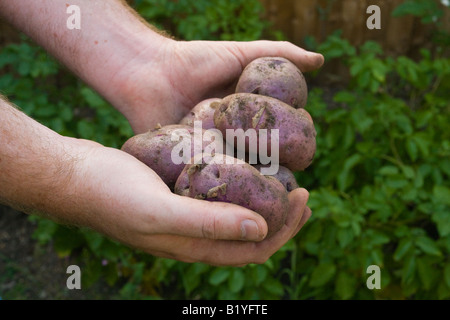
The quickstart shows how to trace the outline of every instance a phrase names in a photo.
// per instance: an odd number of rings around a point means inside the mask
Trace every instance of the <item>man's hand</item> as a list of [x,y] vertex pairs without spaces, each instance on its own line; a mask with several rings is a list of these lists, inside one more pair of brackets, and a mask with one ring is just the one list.
[[116,97],[111,98],[118,109],[127,110],[126,115],[136,133],[144,132],[158,124],[171,124],[179,122],[184,115],[199,102],[208,98],[220,98],[233,93],[237,82],[245,66],[256,58],[268,56],[282,56],[292,61],[303,71],[309,71],[317,69],[322,66],[324,60],[322,55],[306,51],[288,42],[255,41],[251,42],[226,42],[196,41],[188,42],[165,39],[157,55],[143,62],[142,58],[132,61],[118,71],[115,77]]
[[267,224],[259,214],[239,206],[225,203],[203,201],[175,195],[151,169],[130,155],[119,150],[104,147],[94,142],[60,136],[14,108],[5,101],[0,99],[0,201],[27,213],[38,214],[64,224],[88,227],[132,247],[159,256],[190,262],[203,262],[216,265],[244,265],[250,263],[261,263],[266,260],[296,234],[312,213],[306,207],[308,192],[301,188],[290,193],[289,197],[291,208],[288,219],[280,232],[268,239],[264,239],[267,233]]
[[289,194],[290,212],[286,223],[278,233],[268,239],[264,239],[267,232],[267,225],[264,219],[256,213],[239,206],[225,203],[198,200],[173,194],[155,173],[133,157],[120,151],[103,147],[86,141],[74,141],[75,150],[84,154],[74,168],[71,183],[80,200],[66,219],[79,216],[87,218],[86,225],[121,242],[154,255],[189,262],[203,262],[215,265],[226,265],[239,266],[251,263],[263,263],[297,233],[312,213],[306,206],[309,193],[304,189],[296,189]]

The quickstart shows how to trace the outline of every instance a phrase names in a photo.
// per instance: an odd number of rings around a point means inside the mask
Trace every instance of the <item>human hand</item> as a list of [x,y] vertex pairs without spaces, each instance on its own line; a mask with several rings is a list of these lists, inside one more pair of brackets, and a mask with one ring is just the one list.
[[[304,72],[315,70],[322,66],[324,59],[322,55],[306,51],[288,42],[256,41],[251,42],[177,41],[167,39],[161,43],[157,54],[152,50],[152,57],[147,60],[144,54],[135,59],[119,71],[115,77],[116,81],[114,86],[118,88],[115,92],[118,98],[111,97],[112,102],[119,110],[127,109],[124,113],[136,133],[142,133],[153,127],[158,123],[163,125],[177,123],[193,107],[199,102],[208,98],[222,97],[233,92],[240,75],[247,64],[259,57],[268,56],[282,56],[292,61]],[[121,106],[126,104],[127,108]]]
[[83,160],[76,162],[70,182],[79,202],[70,206],[74,212],[65,215],[70,223],[87,226],[129,246],[157,256],[189,262],[202,262],[214,265],[225,265],[240,266],[252,263],[263,263],[289,240],[295,236],[311,215],[311,211],[306,205],[309,194],[305,189],[296,189],[289,194],[290,210],[286,223],[278,233],[268,239],[263,239],[267,233],[267,225],[264,219],[254,212],[239,206],[231,204],[198,200],[173,194],[160,178],[150,169],[132,156],[118,150],[104,147],[92,142],[67,138],[74,152],[79,153],[78,158]]

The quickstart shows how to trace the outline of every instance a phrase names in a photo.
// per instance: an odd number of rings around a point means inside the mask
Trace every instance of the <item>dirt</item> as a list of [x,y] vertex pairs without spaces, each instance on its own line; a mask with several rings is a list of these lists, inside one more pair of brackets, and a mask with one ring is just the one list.
[[101,282],[88,289],[84,288],[69,290],[66,283],[71,274],[66,273],[68,267],[75,263],[69,258],[60,258],[53,249],[52,243],[45,245],[40,245],[31,237],[37,225],[29,220],[27,215],[5,206],[0,205],[0,300],[99,300],[113,299],[118,296],[116,290]]

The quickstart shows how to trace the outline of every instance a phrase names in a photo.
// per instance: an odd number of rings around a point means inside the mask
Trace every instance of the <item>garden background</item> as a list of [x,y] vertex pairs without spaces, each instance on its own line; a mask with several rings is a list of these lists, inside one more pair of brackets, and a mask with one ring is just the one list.
[[[244,41],[262,39],[287,40],[325,55],[326,63],[322,69],[306,75],[309,88],[308,110],[314,119],[317,131],[317,152],[313,165],[304,172],[296,174],[300,185],[310,191],[309,204],[314,214],[299,234],[263,265],[250,265],[243,268],[213,267],[199,263],[189,264],[154,257],[132,250],[89,230],[64,227],[40,218],[29,217],[0,205],[0,299],[450,299],[450,110],[449,1],[427,0],[364,1],[344,0],[227,0],[134,0],[129,3],[145,18],[179,39],[191,40],[196,39]],[[94,140],[117,149],[133,134],[126,120],[99,96],[29,40],[3,23],[0,27],[0,90],[28,114],[61,134]],[[66,267],[77,263],[82,269],[82,290],[69,291],[66,287]],[[367,7],[374,4],[381,8],[381,30],[370,30],[366,27]],[[367,269],[372,264],[381,268],[381,290],[371,290],[366,287]]]

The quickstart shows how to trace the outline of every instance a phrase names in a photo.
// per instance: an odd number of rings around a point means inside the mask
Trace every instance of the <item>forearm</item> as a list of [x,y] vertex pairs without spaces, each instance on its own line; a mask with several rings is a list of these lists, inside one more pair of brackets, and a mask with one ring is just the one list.
[[63,137],[38,123],[16,109],[8,102],[0,97],[0,202],[28,213],[55,211],[60,206],[61,196],[70,186],[70,180],[72,173],[74,159],[66,152],[62,143]]
[[94,88],[125,115],[133,111],[127,110],[130,106],[122,101],[120,95],[124,86],[123,73],[130,74],[132,66],[148,64],[151,57],[157,54],[163,43],[169,40],[156,32],[139,18],[124,1],[116,0],[101,1],[95,0],[78,0],[70,2],[71,5],[77,5],[80,9],[81,28],[70,30],[67,26],[67,21],[71,15],[66,12],[68,5],[66,1],[56,0],[47,1],[43,0],[0,0],[0,14],[15,27],[25,33],[59,60],[86,83]]

